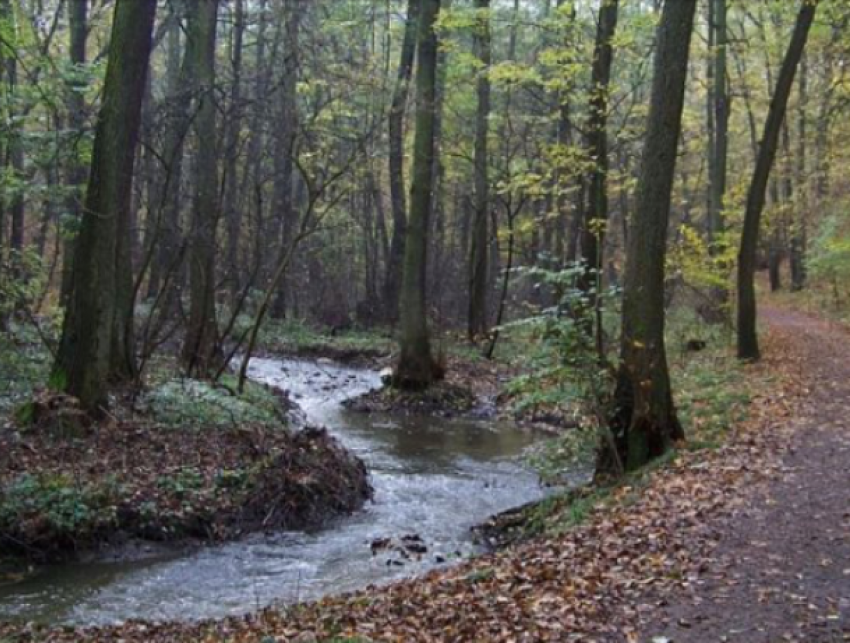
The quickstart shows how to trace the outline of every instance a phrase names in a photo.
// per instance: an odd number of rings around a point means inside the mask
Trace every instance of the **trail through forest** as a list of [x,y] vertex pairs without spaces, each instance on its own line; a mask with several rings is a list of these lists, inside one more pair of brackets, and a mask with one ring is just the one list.
[[806,376],[808,396],[796,418],[774,418],[773,423],[787,422],[795,426],[779,480],[755,495],[731,521],[720,529],[721,541],[713,562],[703,577],[654,616],[644,630],[649,641],[655,635],[674,642],[706,643],[719,641],[757,643],[784,641],[828,643],[850,640],[850,428],[850,352],[847,335],[825,322],[794,312],[767,308],[762,314],[783,343],[800,350],[800,372]]
[[628,643],[776,642],[835,643],[850,640],[850,437],[845,426],[850,400],[850,349],[846,332],[798,313],[765,310],[771,328],[764,361],[752,366],[754,376],[771,375],[770,387],[752,400],[749,419],[735,429],[727,444],[713,451],[680,452],[671,463],[655,471],[647,481],[615,491],[616,504],[593,511],[581,525],[556,536],[536,540],[425,577],[283,610],[270,609],[248,617],[199,624],[131,623],[115,628],[26,634],[12,641],[229,641],[325,641],[348,637],[368,641],[585,641]]

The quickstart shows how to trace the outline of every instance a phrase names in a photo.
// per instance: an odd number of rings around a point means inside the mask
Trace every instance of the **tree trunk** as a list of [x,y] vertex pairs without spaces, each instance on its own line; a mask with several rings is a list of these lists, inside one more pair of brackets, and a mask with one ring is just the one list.
[[600,10],[594,54],[591,82],[590,110],[587,128],[586,145],[594,163],[589,182],[588,199],[581,232],[581,245],[584,262],[584,270],[578,286],[588,299],[588,304],[596,319],[596,348],[601,359],[604,353],[599,302],[599,291],[602,283],[603,249],[608,216],[608,202],[607,179],[609,171],[607,126],[608,118],[608,97],[613,57],[613,45],[618,19],[619,0],[604,3]]
[[181,24],[186,8],[184,1],[174,4],[176,15],[168,29],[166,64],[167,105],[163,139],[163,155],[164,169],[162,207],[156,238],[157,248],[155,259],[158,279],[150,281],[147,296],[151,299],[157,298],[160,286],[167,289],[162,299],[163,315],[173,315],[178,307],[183,283],[181,268],[180,248],[182,244],[181,217],[184,142],[189,128],[188,103],[192,95],[186,88],[193,73],[187,51],[181,64],[181,34],[183,30]]
[[[297,210],[294,204],[293,192],[294,162],[296,152],[296,137],[298,126],[297,93],[300,14],[303,9],[297,0],[286,0],[283,17],[284,23],[283,70],[279,92],[280,101],[277,119],[278,125],[276,129],[278,133],[274,155],[274,183],[272,199],[272,217],[278,218],[279,224],[276,228],[281,232],[280,243],[282,248],[289,247],[297,221]],[[293,282],[284,275],[279,284],[270,313],[273,318],[285,318],[287,310],[287,296]]]
[[151,47],[151,36],[156,4],[131,0],[116,0],[102,106],[98,120],[85,203],[75,254],[71,295],[63,326],[62,339],[51,379],[53,385],[78,398],[83,408],[96,413],[106,402],[116,304],[120,277],[115,272],[125,264],[117,264],[119,221],[129,213],[135,152],[141,117],[141,108]]
[[713,29],[715,42],[713,103],[715,132],[712,154],[714,161],[714,172],[711,184],[710,207],[708,226],[709,235],[712,251],[716,251],[715,240],[724,230],[723,214],[727,180],[729,107],[727,81],[727,53],[728,43],[727,20],[727,0],[711,0],[714,5],[713,17],[714,21]]
[[[14,51],[4,59],[5,88],[10,98],[7,109],[7,118],[10,125],[7,133],[7,166],[10,173],[18,181],[24,180],[24,168],[23,125],[17,121],[14,98],[18,92],[18,53]],[[25,236],[25,211],[24,192],[19,185],[12,193],[7,203],[10,220],[9,251],[9,264],[12,268],[13,278],[21,279],[19,253],[24,250]],[[14,25],[15,13],[9,0],[0,0],[0,15],[5,23],[11,25],[13,34],[18,32]]]
[[808,225],[808,215],[811,204],[811,193],[807,173],[807,123],[806,112],[808,105],[808,69],[807,58],[804,52],[800,62],[800,70],[798,87],[799,97],[797,125],[798,142],[795,169],[797,188],[797,199],[795,205],[795,220],[792,224],[792,231],[789,250],[789,261],[791,273],[791,291],[800,291],[805,287],[806,277],[806,253]]
[[391,322],[395,322],[399,313],[399,297],[405,253],[405,246],[407,221],[404,174],[404,118],[416,50],[417,30],[421,2],[414,0],[408,0],[407,17],[396,83],[388,119],[389,139],[389,180],[393,226],[384,284],[384,303],[386,318]]
[[216,229],[219,205],[218,198],[216,129],[216,112],[214,91],[215,79],[215,49],[218,0],[193,0],[188,27],[187,53],[194,73],[197,106],[194,126],[197,145],[197,153],[189,257],[190,299],[188,325],[181,354],[182,363],[190,375],[205,377],[218,366],[215,362],[220,356],[215,308],[215,275]]
[[468,333],[469,339],[473,340],[486,334],[488,326],[487,319],[488,269],[489,241],[488,222],[490,215],[488,164],[488,142],[491,99],[491,88],[489,76],[491,61],[490,0],[476,0],[477,19],[474,28],[474,48],[481,67],[478,73],[477,86],[477,110],[474,149],[474,209],[469,266],[469,288]]
[[401,329],[400,356],[393,378],[394,385],[401,388],[425,388],[440,374],[431,354],[427,317],[426,288],[428,231],[431,208],[435,150],[434,131],[437,64],[437,37],[435,26],[441,0],[422,0],[418,38],[418,66],[416,76],[416,131],[414,144],[413,175],[410,198],[411,207],[406,236],[402,286],[400,295]]
[[230,47],[230,56],[232,71],[229,117],[226,130],[225,153],[227,161],[225,172],[224,203],[223,208],[226,231],[226,259],[224,268],[226,272],[226,281],[231,304],[235,305],[239,297],[241,283],[238,259],[242,216],[237,197],[239,184],[237,166],[239,158],[239,147],[242,119],[242,75],[243,39],[245,28],[245,17],[244,0],[235,0],[232,12],[233,23]]
[[789,46],[781,67],[766,121],[760,149],[748,194],[741,243],[738,258],[738,312],[737,347],[739,359],[758,359],[760,355],[756,323],[757,309],[754,283],[760,222],[765,203],[767,187],[775,157],[789,98],[798,64],[802,56],[819,1],[803,0]]
[[667,234],[678,144],[681,128],[690,44],[697,0],[678,0],[665,3],[658,30],[652,92],[633,222],[630,228],[626,260],[622,320],[621,358],[615,395],[616,409],[611,425],[616,451],[610,447],[601,451],[598,469],[601,473],[618,472],[620,462],[628,470],[632,470],[663,454],[674,440],[684,437],[673,403],[664,339],[665,318],[664,299],[665,261]]
[[[12,175],[19,181],[24,179],[24,150],[22,136],[22,126],[16,122],[16,116],[14,112],[14,100],[9,100],[7,120],[12,124],[8,132],[8,140],[6,144],[7,156],[6,162]],[[21,252],[24,248],[24,195],[19,186],[12,194],[8,204],[11,227],[9,238],[9,249],[13,252]],[[4,60],[5,66],[5,77],[6,90],[10,96],[14,97],[18,90],[18,61],[17,52],[13,52]],[[0,16],[10,24],[14,24],[15,15],[9,0],[0,0]],[[9,263],[15,267],[20,260],[11,254]],[[18,275],[18,269],[14,267],[13,272]]]

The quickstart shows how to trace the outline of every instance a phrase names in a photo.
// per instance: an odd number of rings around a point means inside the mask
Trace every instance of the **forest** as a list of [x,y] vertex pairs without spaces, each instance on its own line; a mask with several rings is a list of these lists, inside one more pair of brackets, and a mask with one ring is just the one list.
[[0,0],[0,643],[87,641],[604,641],[609,642],[756,641],[839,642],[850,636],[850,447],[845,420],[850,398],[850,195],[842,175],[850,160],[850,4],[843,0]]

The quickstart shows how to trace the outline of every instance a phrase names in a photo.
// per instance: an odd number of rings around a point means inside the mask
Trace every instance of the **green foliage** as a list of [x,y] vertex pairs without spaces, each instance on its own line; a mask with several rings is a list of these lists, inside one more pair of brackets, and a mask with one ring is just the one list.
[[10,333],[0,333],[0,416],[11,413],[24,402],[29,400],[35,390],[46,381],[51,365],[51,357],[32,326],[19,324],[13,321],[10,325]]
[[[715,447],[722,444],[730,428],[746,417],[746,406],[751,396],[750,388],[741,365],[730,349],[731,334],[729,330],[722,327],[704,324],[690,309],[680,308],[670,312],[667,334],[671,357],[670,361],[672,385],[676,393],[676,401],[679,418],[683,425],[689,448]],[[687,352],[685,343],[695,337],[706,343],[706,347],[698,352]]]
[[0,532],[10,535],[16,534],[20,528],[38,529],[38,535],[46,541],[83,540],[94,537],[101,531],[114,525],[117,519],[116,499],[119,492],[117,484],[112,479],[106,479],[100,484],[79,484],[68,474],[23,474],[8,485],[0,493]]
[[355,353],[360,352],[377,356],[391,353],[395,346],[391,337],[379,331],[354,328],[342,330],[333,334],[328,333],[299,319],[292,319],[282,321],[268,320],[261,331],[259,344],[268,350],[299,354],[322,354],[326,351],[331,357],[335,353]]
[[4,257],[0,254],[0,317],[8,316],[17,310],[31,307],[42,295],[45,289],[48,277],[48,268],[35,249],[28,248],[22,251],[11,251]]
[[721,235],[712,246],[707,243],[703,235],[695,227],[685,224],[680,227],[677,240],[668,251],[667,260],[667,279],[677,279],[694,289],[701,291],[709,291],[719,289],[731,292],[733,285],[733,274],[731,269],[735,264],[737,248],[735,236],[729,233]]
[[842,288],[846,291],[846,284],[850,279],[850,230],[845,218],[834,214],[825,218],[819,228],[818,233],[810,249],[808,260],[808,266],[811,277],[822,280],[828,284],[832,291],[835,306],[841,306]]
[[181,499],[186,497],[189,492],[198,490],[202,488],[204,484],[204,479],[202,473],[197,469],[193,467],[184,467],[178,471],[166,476],[161,476],[158,481],[158,486],[165,491],[177,498]]
[[[508,390],[515,399],[515,410],[520,413],[529,413],[533,416],[538,412],[573,419],[577,427],[556,440],[545,443],[532,451],[529,460],[545,479],[557,479],[561,472],[591,461],[599,439],[598,431],[604,431],[613,383],[605,355],[597,354],[595,335],[605,329],[597,329],[597,314],[590,295],[576,288],[576,281],[586,270],[581,264],[559,271],[536,269],[529,271],[529,276],[539,281],[538,287],[561,294],[555,307],[543,310],[540,314],[509,325],[505,329],[523,328],[532,330],[537,346],[531,362],[532,368],[529,373],[514,380]],[[604,320],[611,313],[618,294],[614,288],[599,293],[598,304],[600,317]]]
[[218,385],[203,381],[188,379],[173,379],[162,383],[143,395],[141,404],[150,413],[155,421],[167,426],[182,427],[219,427],[252,423],[279,426],[282,421],[280,404],[274,393],[257,384],[249,383],[242,396],[232,392],[235,388],[227,386],[228,383],[235,385],[230,375],[222,377],[222,384]]

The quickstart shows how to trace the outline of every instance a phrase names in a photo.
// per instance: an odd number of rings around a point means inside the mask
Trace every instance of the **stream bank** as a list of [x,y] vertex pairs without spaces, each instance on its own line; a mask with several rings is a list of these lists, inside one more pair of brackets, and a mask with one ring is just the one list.
[[248,373],[253,381],[286,390],[310,424],[328,426],[330,435],[367,466],[375,497],[358,512],[339,516],[318,529],[264,531],[217,546],[177,553],[169,559],[68,564],[46,568],[30,578],[0,588],[0,617],[51,624],[108,625],[136,619],[189,621],[242,614],[270,604],[286,605],[419,574],[465,560],[484,551],[470,533],[470,527],[501,511],[545,496],[549,491],[539,485],[537,476],[517,460],[538,436],[511,422],[470,417],[445,418],[428,415],[364,414],[347,411],[342,402],[381,386],[378,372],[322,362],[254,358]]
[[182,429],[125,421],[92,424],[69,435],[41,423],[20,429],[5,428],[0,435],[0,555],[20,556],[39,563],[74,559],[136,539],[156,543],[220,543],[256,531],[303,528],[319,525],[333,516],[357,510],[372,494],[364,466],[323,429],[308,429],[296,432],[257,425]]
[[[9,628],[9,638],[15,643],[44,642],[176,643],[202,641],[351,641],[404,640],[562,641],[566,640],[635,641],[638,623],[652,613],[660,595],[669,597],[697,587],[717,545],[719,531],[736,524],[737,515],[753,494],[781,470],[780,458],[785,451],[802,390],[796,353],[787,351],[789,337],[781,345],[768,341],[765,364],[737,369],[738,375],[730,379],[726,366],[734,364],[734,357],[720,361],[718,354],[699,357],[706,368],[679,373],[681,412],[689,418],[691,446],[599,497],[588,498],[579,514],[567,506],[546,516],[547,522],[540,536],[512,547],[410,580],[294,606],[257,610],[248,618],[226,618],[196,624],[174,621],[159,623],[131,622],[119,627],[59,630]],[[715,420],[715,400],[724,409],[743,386],[749,392],[746,421],[729,412]],[[376,484],[376,500],[381,497],[381,484]]]

